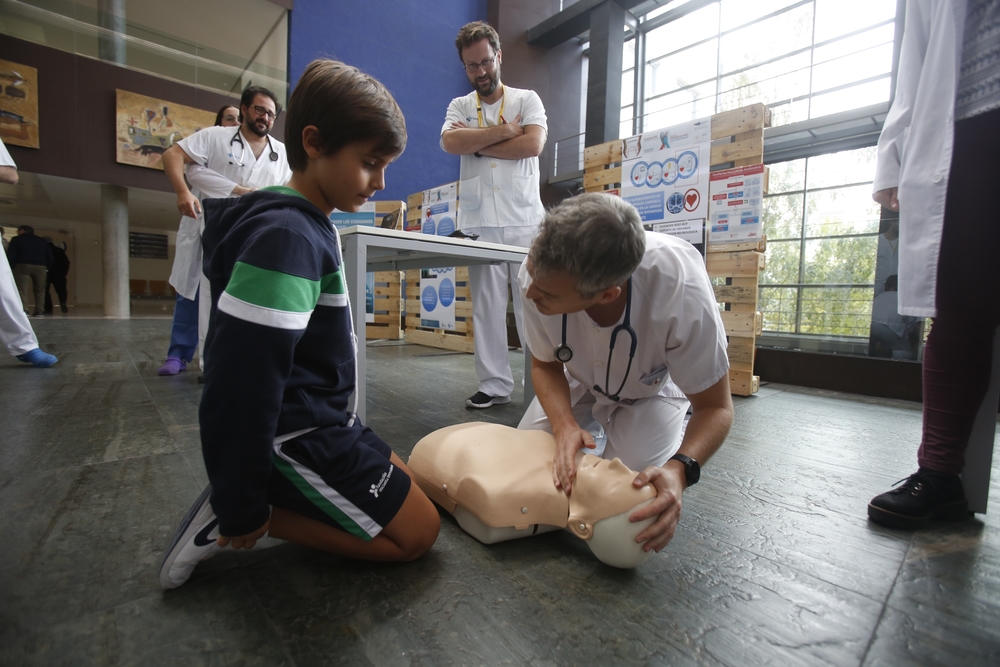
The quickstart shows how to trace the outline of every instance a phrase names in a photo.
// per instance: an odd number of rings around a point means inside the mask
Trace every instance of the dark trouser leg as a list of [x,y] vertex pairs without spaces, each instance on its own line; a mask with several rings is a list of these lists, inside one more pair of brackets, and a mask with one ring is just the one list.
[[56,294],[59,300],[60,306],[65,307],[67,302],[67,279],[65,275],[61,276],[57,276],[50,278],[51,284],[54,286]]
[[53,313],[53,303],[51,297],[50,289],[53,284],[53,280],[50,273],[47,277],[46,282],[44,300],[44,313]]
[[168,357],[174,357],[182,359],[186,362],[190,362],[193,358],[198,342],[198,294],[196,293],[194,300],[189,300],[177,294],[172,326],[170,346],[168,350]]
[[937,311],[926,346],[923,365],[924,431],[917,459],[921,467],[949,474],[959,474],[964,466],[964,454],[975,418],[989,385],[994,333],[1000,321],[1000,220],[990,193],[995,191],[1000,173],[996,156],[1000,150],[1000,109],[955,123],[955,142],[947,195],[944,226],[938,268],[936,303]]

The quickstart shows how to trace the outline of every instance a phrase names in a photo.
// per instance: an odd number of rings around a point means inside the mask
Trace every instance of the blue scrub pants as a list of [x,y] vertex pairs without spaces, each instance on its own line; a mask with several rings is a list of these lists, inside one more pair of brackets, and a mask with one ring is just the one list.
[[173,316],[170,345],[168,352],[168,357],[175,357],[191,363],[198,344],[198,293],[196,292],[194,300],[186,299],[177,293],[175,308]]

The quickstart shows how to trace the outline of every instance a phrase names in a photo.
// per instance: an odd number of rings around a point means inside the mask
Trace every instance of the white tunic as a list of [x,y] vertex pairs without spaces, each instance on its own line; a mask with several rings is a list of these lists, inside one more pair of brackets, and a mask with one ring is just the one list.
[[[647,232],[645,253],[641,263],[632,276],[632,299],[630,323],[636,334],[638,344],[630,372],[620,393],[623,401],[659,396],[680,398],[707,390],[728,372],[727,341],[715,297],[702,257],[689,243],[668,235]],[[574,350],[573,358],[565,366],[568,374],[580,384],[572,387],[571,403],[576,404],[585,392],[592,392],[596,401],[592,416],[600,423],[605,424],[617,405],[610,399],[590,389],[596,384],[609,393],[616,390],[624,377],[629,355],[630,337],[624,332],[619,334],[612,357],[610,377],[606,388],[606,366],[613,326],[600,327],[583,311],[567,315],[566,343]],[[532,355],[543,362],[555,362],[554,348],[562,342],[562,315],[542,315],[525,295],[532,281],[524,262],[521,266],[518,279],[524,304],[524,330]]]
[[[510,160],[462,154],[459,189],[458,224],[462,230],[486,227],[536,226],[545,215],[540,196],[538,157]],[[490,127],[499,123],[500,110],[503,105],[503,117],[510,123],[520,114],[522,126],[539,125],[547,134],[547,120],[541,100],[534,91],[504,86],[504,96],[494,104],[482,104],[484,123]],[[448,108],[441,134],[449,130],[453,122],[461,122],[471,128],[479,127],[476,91],[468,95],[453,99]]]
[[953,148],[954,127],[953,114],[963,41],[966,0],[908,0],[895,95],[878,143],[878,160],[873,192],[897,187],[900,212],[899,261],[899,314],[920,317],[936,316],[935,293],[947,187]]
[[[255,157],[246,138],[242,138],[244,149],[235,138],[238,128],[216,126],[202,129],[177,143],[196,164],[187,166],[186,174],[197,199],[227,197],[236,185],[257,188],[287,183],[291,176],[283,143],[271,136],[269,149],[266,144],[259,159]],[[177,236],[175,257],[169,281],[181,296],[193,300],[199,286],[202,258],[201,235],[204,226],[203,215],[196,218],[182,217]],[[271,149],[278,155],[278,160],[270,160]]]

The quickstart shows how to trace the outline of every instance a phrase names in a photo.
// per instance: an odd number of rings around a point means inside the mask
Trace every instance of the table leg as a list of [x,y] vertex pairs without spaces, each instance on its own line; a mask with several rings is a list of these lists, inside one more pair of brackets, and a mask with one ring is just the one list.
[[344,275],[350,300],[354,329],[357,340],[356,366],[357,370],[357,385],[355,391],[357,398],[357,415],[362,424],[366,423],[366,332],[365,311],[366,261],[367,247],[355,236],[348,236],[343,245]]

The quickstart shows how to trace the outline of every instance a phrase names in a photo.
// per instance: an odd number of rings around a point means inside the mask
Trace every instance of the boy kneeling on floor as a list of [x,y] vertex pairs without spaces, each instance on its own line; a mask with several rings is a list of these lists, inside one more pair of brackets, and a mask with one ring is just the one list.
[[404,150],[407,138],[404,117],[394,98],[380,82],[350,66],[331,60],[316,60],[306,68],[289,101],[285,132],[288,161],[293,173],[287,186],[270,187],[241,197],[206,201],[206,221],[218,231],[219,242],[204,264],[214,298],[206,347],[205,385],[199,413],[203,454],[210,483],[183,519],[160,567],[160,584],[167,589],[184,584],[197,564],[227,546],[250,549],[265,535],[356,558],[377,561],[411,561],[428,551],[438,536],[439,518],[436,508],[412,480],[409,469],[373,431],[362,424],[347,404],[356,382],[356,338],[343,274],[339,235],[328,219],[333,209],[355,212],[384,185],[385,168]]

